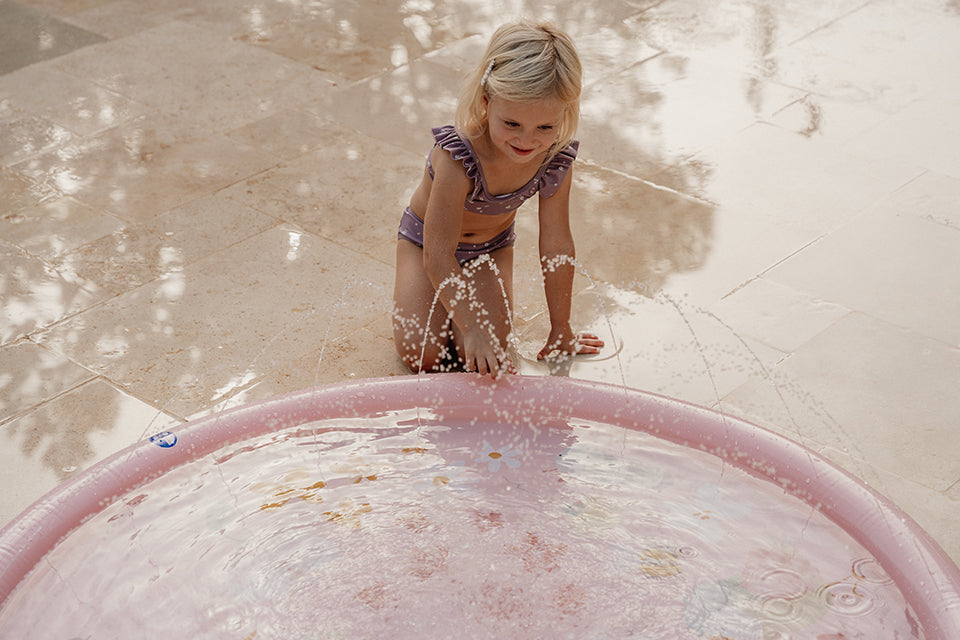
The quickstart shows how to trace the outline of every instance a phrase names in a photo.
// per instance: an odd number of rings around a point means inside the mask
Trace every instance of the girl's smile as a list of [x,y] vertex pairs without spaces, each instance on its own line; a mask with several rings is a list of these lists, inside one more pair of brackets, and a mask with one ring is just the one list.
[[542,160],[557,138],[558,130],[563,114],[563,107],[557,100],[548,99],[531,102],[513,102],[497,97],[486,100],[488,119],[488,134],[493,148],[502,153],[509,159],[522,163],[535,159]]

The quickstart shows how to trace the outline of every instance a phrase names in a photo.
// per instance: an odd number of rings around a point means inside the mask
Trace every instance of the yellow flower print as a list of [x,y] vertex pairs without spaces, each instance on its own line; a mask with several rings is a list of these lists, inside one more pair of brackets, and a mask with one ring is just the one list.
[[501,467],[504,464],[511,468],[518,468],[521,463],[516,458],[519,452],[515,449],[509,447],[505,448],[496,448],[492,446],[487,441],[483,441],[483,450],[475,461],[479,463],[486,463],[490,472],[497,472]]

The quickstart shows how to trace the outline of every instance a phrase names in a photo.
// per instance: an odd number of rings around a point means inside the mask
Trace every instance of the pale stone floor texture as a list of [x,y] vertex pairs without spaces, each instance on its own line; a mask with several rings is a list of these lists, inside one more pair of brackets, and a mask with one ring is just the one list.
[[497,24],[522,15],[553,20],[576,37],[586,68],[572,213],[581,269],[574,302],[575,323],[607,339],[605,354],[546,365],[533,359],[548,330],[536,256],[536,211],[523,209],[518,224],[516,324],[521,373],[564,375],[634,387],[722,409],[795,439],[848,470],[900,505],[960,561],[960,72],[960,3],[956,0],[600,0],[593,2],[337,0],[0,0],[0,525],[52,488],[117,450],[183,420],[310,386],[406,374],[393,348],[390,316],[396,227],[431,145],[430,127],[450,123],[458,84]]

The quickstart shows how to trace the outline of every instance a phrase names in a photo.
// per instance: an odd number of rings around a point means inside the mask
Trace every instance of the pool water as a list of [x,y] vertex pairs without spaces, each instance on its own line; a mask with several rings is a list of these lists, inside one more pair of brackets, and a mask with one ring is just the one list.
[[0,613],[0,638],[87,638],[182,637],[248,640],[264,638],[596,638],[772,640],[924,637],[903,595],[866,550],[821,513],[768,480],[757,478],[706,452],[668,442],[641,431],[580,419],[549,419],[526,425],[450,419],[420,408],[360,419],[341,418],[299,424],[233,444],[169,471],[110,504],[61,541],[16,589]]

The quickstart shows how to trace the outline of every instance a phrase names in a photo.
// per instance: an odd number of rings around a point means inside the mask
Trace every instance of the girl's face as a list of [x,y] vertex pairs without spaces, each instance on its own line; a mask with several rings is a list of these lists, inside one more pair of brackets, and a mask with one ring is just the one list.
[[541,162],[557,138],[563,115],[562,103],[552,98],[533,102],[513,102],[497,97],[490,99],[484,98],[487,106],[488,132],[493,147],[512,161],[521,164],[533,161]]

